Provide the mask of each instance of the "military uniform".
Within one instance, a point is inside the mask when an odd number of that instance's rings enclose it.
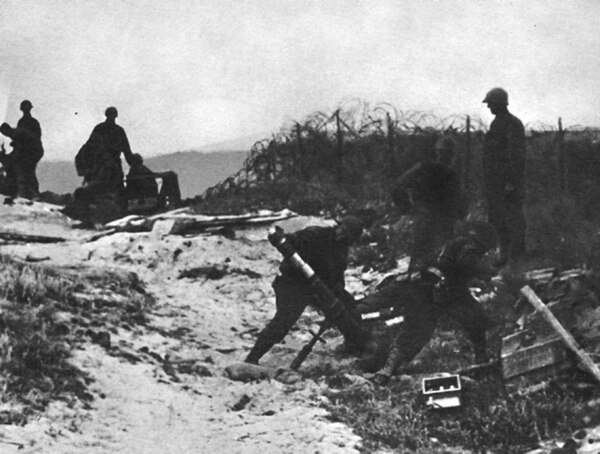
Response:
[[[255,363],[277,343],[281,341],[298,320],[308,304],[319,308],[319,302],[305,276],[285,259],[280,266],[279,273],[273,283],[276,300],[276,312],[273,318],[259,334],[256,343],[246,359],[246,362]],[[344,272],[347,266],[347,259],[349,243],[336,238],[336,227],[308,227],[295,233],[286,235],[286,239],[307,264],[311,266],[323,283],[329,288],[348,311],[352,311],[354,300],[345,290]],[[346,335],[346,342],[353,343],[354,339],[349,339]],[[331,320],[335,325],[335,320]]]
[[[423,277],[418,281],[393,283],[379,295],[368,297],[376,300],[393,296],[401,300],[404,321],[399,327],[391,346],[385,364],[379,373],[385,383],[400,364],[410,362],[430,340],[436,327],[440,316],[445,315],[459,322],[473,345],[476,362],[484,361],[486,349],[486,333],[489,323],[484,311],[479,303],[471,294],[468,287],[469,281],[475,277],[489,279],[493,273],[482,260],[487,250],[471,237],[460,236],[445,244],[436,261],[434,267],[443,277],[443,281],[428,278],[434,275],[422,272]],[[381,367],[381,362],[373,364],[373,360],[365,359],[365,363],[375,370]]]
[[[31,199],[39,193],[39,185],[35,173],[37,164],[43,155],[43,149],[40,136],[35,132],[24,126],[19,126],[16,128],[12,128],[8,125],[4,124],[2,133],[12,139],[11,143],[13,150],[10,156],[16,180],[17,192],[18,196]],[[37,120],[30,118],[34,122],[31,124],[37,124]],[[21,125],[24,123],[19,121]]]
[[[525,252],[525,239],[526,223],[523,211],[525,156],[525,136],[523,123],[516,117],[505,110],[496,114],[485,137],[483,160],[484,182],[484,193],[487,204],[489,222],[494,226],[498,233],[501,261],[519,257]]]
[[[158,186],[156,182],[154,172],[144,165],[140,157],[139,161],[135,162],[131,167],[127,176],[126,195],[128,199],[133,199],[158,198]]]
[[[459,184],[458,174],[448,166],[438,162],[425,161],[417,164],[407,171],[396,181],[392,191],[393,199],[398,206],[412,209],[414,226],[411,256],[411,267],[415,268],[434,258],[435,251],[452,236],[454,223],[465,215]]]
[[[110,121],[105,121],[94,127],[91,136],[98,135],[102,137],[106,150],[120,170],[120,177],[122,181],[124,177],[120,156],[122,152],[127,162],[131,167],[133,160],[133,156],[127,136],[123,128],[115,123]]]

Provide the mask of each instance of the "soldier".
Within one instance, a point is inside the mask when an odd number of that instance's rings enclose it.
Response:
[[[11,143],[13,150],[10,156],[13,169],[16,180],[17,190],[17,196],[25,198],[31,199],[38,195],[39,191],[39,185],[35,173],[37,164],[43,155],[43,149],[40,136],[37,131],[32,131],[29,126],[37,124],[39,131],[39,123],[34,118],[30,116],[31,104],[27,101],[22,102],[23,117],[18,123],[26,125],[13,128],[5,122],[0,126],[0,132],[4,135],[12,139]]]
[[[131,166],[133,163],[133,156],[127,136],[123,128],[115,123],[118,116],[118,110],[114,107],[108,107],[105,112],[106,120],[96,126],[93,130],[91,135],[99,134],[103,139],[106,149],[120,170],[120,177],[123,181],[124,175],[121,163],[121,153],[123,153],[127,163]]]
[[[20,110],[23,112],[23,116],[19,120],[17,124],[17,128],[24,128],[30,131],[41,141],[42,131],[39,122],[31,115],[31,111],[33,107],[31,102],[28,100],[24,100],[20,105]]]
[[[133,154],[132,163],[127,177],[126,194],[128,199],[135,199],[158,198],[158,186],[156,182],[154,173],[148,167],[144,165],[143,157],[139,154]]]
[[[505,265],[509,259],[516,259],[525,253],[525,239],[526,223],[523,211],[525,156],[525,134],[522,122],[508,111],[508,93],[501,88],[494,88],[487,93],[483,101],[495,117],[485,137],[483,160],[484,182],[484,193],[487,204],[489,222],[497,229],[499,240],[499,253],[497,265]]]
[[[418,163],[407,171],[396,181],[392,191],[392,197],[397,206],[403,211],[411,210],[414,220],[413,233],[413,244],[411,252],[411,269],[417,269],[432,258],[436,250],[446,241],[451,238],[455,222],[463,217],[466,213],[457,172],[451,167],[454,155],[454,142],[450,139],[444,139],[436,145],[437,162],[427,159]]]
[[[367,297],[359,304],[366,308],[371,303],[379,304],[381,298],[402,300],[404,321],[400,326],[389,350],[389,354],[383,368],[373,378],[378,384],[385,385],[400,364],[410,362],[430,340],[436,327],[439,317],[444,314],[458,321],[465,331],[473,345],[476,363],[483,363],[486,358],[486,332],[489,322],[481,305],[469,292],[469,282],[475,279],[489,280],[496,272],[484,259],[486,253],[495,247],[497,236],[492,226],[484,222],[466,222],[462,228],[463,232],[445,244],[433,266],[421,271],[421,280],[411,282],[396,282],[383,289],[380,295],[376,294]],[[367,371],[374,371],[381,367],[381,357],[365,357],[362,361],[362,367]]]
[[[112,197],[118,200],[119,194],[122,189],[122,181],[119,177],[121,169],[116,164],[113,156],[104,150],[100,149],[96,152],[91,168],[89,172],[86,176],[83,185],[74,192],[74,200],[76,203],[89,204],[102,197]]]
[[[32,103],[28,100],[23,100],[20,105],[20,109],[23,113],[17,124],[17,128],[22,128],[30,131],[33,136],[29,137],[26,144],[27,150],[25,150],[26,157],[24,160],[26,184],[30,187],[29,191],[35,196],[39,193],[39,183],[36,174],[36,168],[44,153],[43,147],[41,139],[42,133],[39,121],[30,114],[33,107]]]
[[[354,300],[345,289],[344,273],[347,266],[347,258],[349,246],[359,239],[363,229],[361,221],[352,216],[347,216],[335,227],[308,227],[292,234],[286,235],[286,241],[290,242],[298,253],[322,281],[348,310],[353,310]],[[245,361],[252,364],[257,364],[261,357],[284,338],[303,313],[307,305],[313,305],[318,308],[318,303],[308,282],[301,272],[284,260],[279,267],[280,271],[273,283],[276,299],[276,312],[273,318],[259,334],[255,344]],[[350,339],[346,336],[346,344],[351,347],[356,344],[355,339]],[[336,320],[330,320],[334,325]]]

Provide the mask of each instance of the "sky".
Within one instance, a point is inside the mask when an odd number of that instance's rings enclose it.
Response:
[[[0,8],[0,119],[14,125],[20,116],[19,103],[28,98],[34,105],[32,113],[41,122],[46,160],[72,159],[95,125],[104,120],[105,107],[116,106],[134,152],[147,156],[203,148],[218,142],[276,132],[287,120],[299,120],[316,111],[331,111],[345,100],[358,98],[373,105],[385,101],[402,110],[423,110],[437,115],[470,114],[488,123],[493,118],[481,100],[489,89],[499,85],[509,92],[510,110],[525,123],[555,123],[561,116],[565,125],[600,126],[600,58],[600,3],[595,0],[366,0],[1,0]]]

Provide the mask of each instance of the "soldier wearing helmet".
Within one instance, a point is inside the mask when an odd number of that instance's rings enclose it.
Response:
[[[400,281],[392,283],[377,294],[368,296],[358,304],[363,307],[372,304],[381,305],[381,299],[404,301],[403,311],[404,322],[400,325],[388,352],[379,353],[362,359],[360,364],[368,372],[373,372],[381,368],[374,378],[378,384],[385,385],[401,363],[405,364],[411,361],[430,340],[441,315],[446,315],[455,320],[462,326],[473,346],[475,363],[481,363],[486,361],[486,333],[489,322],[482,306],[470,293],[469,284],[474,280],[489,281],[496,271],[486,259],[487,253],[495,247],[497,238],[494,228],[489,223],[469,221],[459,224],[456,236],[445,244],[435,261],[421,270],[419,280],[407,283]]]
[[[91,137],[97,136],[102,138],[106,151],[112,158],[115,164],[119,169],[121,184],[124,176],[121,163],[121,154],[123,154],[127,163],[131,166],[134,161],[133,154],[126,134],[124,130],[120,125],[116,124],[116,119],[118,116],[118,112],[116,108],[111,106],[105,110],[105,114],[106,120],[95,127],[92,132]]]
[[[341,219],[336,226],[329,227],[311,226],[287,235],[286,239],[322,281],[348,310],[354,311],[354,299],[345,289],[344,273],[347,266],[347,258],[350,245],[357,241],[361,235],[363,228],[362,222],[356,217],[348,216]],[[302,273],[291,265],[284,259],[280,265],[279,272],[273,283],[276,300],[276,312],[273,318],[258,335],[254,346],[245,360],[248,363],[255,364],[277,343],[283,339],[298,320],[308,304],[319,309],[319,301],[314,295],[309,283]],[[357,340],[345,338],[347,345],[355,345]],[[329,320],[335,325],[337,320]]]
[[[508,94],[503,88],[494,88],[487,93],[483,101],[495,117],[485,137],[483,160],[484,182],[484,193],[487,204],[489,222],[494,226],[498,233],[499,241],[499,251],[498,264],[504,264],[510,259],[515,259],[521,256],[525,251],[525,236],[526,224],[523,212],[525,156],[525,134],[522,122],[508,111]]]
[[[39,184],[36,175],[36,168],[38,163],[42,157],[44,152],[41,139],[41,128],[39,122],[31,115],[32,103],[28,100],[23,100],[20,105],[20,109],[23,113],[17,124],[17,128],[12,128],[7,124],[3,124],[2,133],[12,139],[13,152],[9,155],[11,164],[16,181],[16,196],[32,199],[37,196],[39,192]]]

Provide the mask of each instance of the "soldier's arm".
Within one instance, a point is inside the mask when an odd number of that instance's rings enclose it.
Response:
[[[402,187],[406,189],[412,188],[418,177],[420,173],[423,166],[421,162],[419,162],[412,167],[401,175],[396,181],[394,185],[396,187]]]
[[[415,185],[422,168],[422,163],[418,163],[404,173],[395,181],[391,192],[393,201],[402,213],[409,211],[412,206],[411,196],[410,192],[415,188]]]
[[[122,151],[124,155],[125,159],[129,166],[131,166],[134,162],[133,156],[127,136],[123,128],[120,129],[121,133],[121,141]]]
[[[34,128],[34,133],[38,136],[36,137],[41,138],[42,134],[40,123],[35,119],[33,119],[32,124]]]

